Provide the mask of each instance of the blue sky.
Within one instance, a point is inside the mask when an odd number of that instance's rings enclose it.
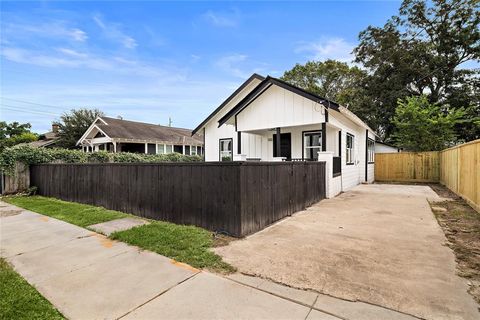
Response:
[[[39,2],[1,2],[1,121],[30,122],[36,132],[48,132],[51,122],[68,109],[83,107],[98,108],[110,116],[121,116],[126,119],[167,125],[170,116],[174,126],[194,128],[254,71],[263,75],[280,76],[297,63],[303,63],[311,59],[323,59],[332,58],[347,61],[351,59],[350,53],[357,42],[358,33],[370,25],[383,25],[388,18],[396,13],[401,1],[233,2],[172,2],[154,1],[140,2],[114,1],[92,2],[63,2],[43,1]]]

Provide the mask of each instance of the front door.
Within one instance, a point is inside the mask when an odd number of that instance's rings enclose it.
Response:
[[[291,133],[281,133],[280,136],[280,142],[281,154],[277,156],[276,147],[276,134],[273,135],[273,156],[276,157],[284,157],[289,160],[291,160]]]

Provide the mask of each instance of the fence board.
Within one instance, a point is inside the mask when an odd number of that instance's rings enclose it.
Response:
[[[437,182],[439,179],[439,152],[404,152],[400,153],[379,153],[375,155],[375,181],[393,181],[416,182]]]
[[[462,197],[474,208],[480,212],[480,139],[438,152],[429,152],[381,153],[375,154],[375,181],[436,182],[440,182],[452,191]]]
[[[39,194],[77,202],[100,206],[110,209],[131,213],[143,217],[183,224],[191,224],[217,231],[224,231],[235,236],[243,236],[260,230],[272,223],[325,198],[325,162],[304,163],[268,162],[231,162],[229,163],[172,163],[150,164],[53,164],[35,165],[31,167],[31,184],[37,186]]]
[[[440,182],[465,199],[473,207],[480,212],[480,140],[476,140],[471,142],[447,149],[440,152],[440,162],[441,166],[440,173]]]

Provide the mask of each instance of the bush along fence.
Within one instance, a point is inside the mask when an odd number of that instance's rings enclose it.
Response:
[[[325,198],[325,162],[228,162],[210,163],[201,162],[195,163],[121,164],[43,164],[31,166],[31,184],[38,187],[39,194],[82,203],[90,204],[134,214],[139,216],[182,224],[193,224],[213,231],[224,232],[237,237],[255,232],[320,200]]]
[[[166,154],[157,154],[119,153],[109,153],[102,151],[91,153],[85,153],[79,150],[53,149],[34,148],[29,146],[18,146],[4,149],[0,154],[0,171],[1,185],[0,194],[8,194],[22,192],[28,188],[30,175],[29,170],[29,165],[49,163],[147,163],[170,162],[195,162],[202,161],[202,158],[198,156],[187,156],[176,153]]]
[[[417,152],[395,153],[376,154],[375,163],[375,180],[378,181],[435,182],[439,182],[447,187],[452,191],[463,198],[474,208],[480,212],[480,140],[476,140],[471,142],[456,146],[442,151],[428,152]]]

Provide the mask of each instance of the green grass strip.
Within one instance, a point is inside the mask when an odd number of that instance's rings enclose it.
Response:
[[[38,291],[19,275],[12,268],[5,260],[0,258],[0,319],[4,320],[29,319],[64,319],[61,313],[52,306],[50,302],[43,297]]]
[[[129,215],[121,212],[110,210],[100,207],[77,203],[64,201],[53,198],[38,196],[16,196],[12,197],[5,197],[1,200],[28,210],[32,211],[74,224],[81,227],[87,227],[87,226],[112,220],[128,217]]]
[[[214,271],[225,273],[235,272],[235,268],[222,261],[222,258],[210,250],[213,245],[213,240],[211,232],[201,228],[193,226],[178,225],[166,222],[156,221],[150,224],[140,226],[127,230],[113,233],[110,237],[144,249],[158,253],[180,262],[186,263],[196,268],[205,268]]]

